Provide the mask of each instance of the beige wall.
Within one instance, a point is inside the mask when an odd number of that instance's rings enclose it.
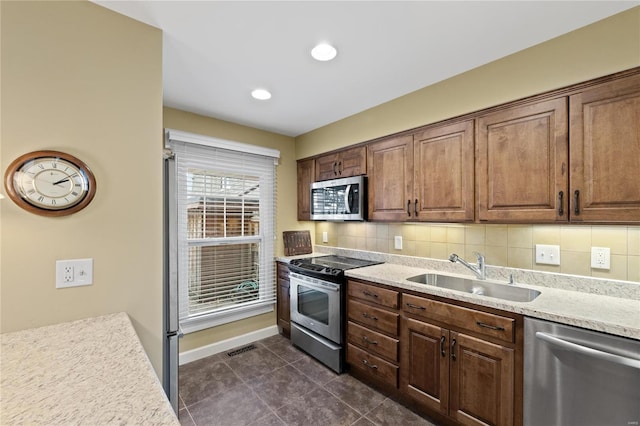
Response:
[[[1,159],[2,175],[13,159],[30,151],[52,149],[67,152],[85,161],[97,176],[97,194],[87,208],[71,216],[56,218],[38,216],[22,210],[8,199],[0,201],[2,226],[0,267],[1,283],[1,332],[7,332],[121,311],[128,313],[156,370],[160,371],[162,351],[162,143],[162,35],[160,31],[88,2],[15,2],[1,1],[1,42]],[[94,281],[92,286],[62,289],[55,289],[55,260],[77,258],[94,258]]]
[[[296,138],[297,159],[475,111],[491,106],[631,68],[640,66],[640,6],[628,11],[438,83]],[[475,249],[487,255],[488,264],[635,281],[640,281],[640,227],[614,226],[435,224],[399,224],[375,223],[357,224],[317,223],[315,241],[320,243],[323,231],[329,234],[329,245],[389,253],[445,259],[453,251],[469,260],[476,260],[472,253]],[[561,251],[561,266],[536,265],[534,259],[535,244],[559,244]],[[607,271],[590,268],[590,251],[592,246],[611,248],[611,269]],[[404,250],[394,250],[394,235],[403,235]]]
[[[297,184],[294,139],[290,137],[255,129],[240,125],[170,108],[164,108],[164,127],[196,133],[213,137],[277,149],[281,152],[277,172],[277,182],[276,255],[281,256],[284,252],[282,236],[282,231],[308,229],[313,231],[313,223],[297,223],[297,203],[296,198]],[[276,316],[274,312],[216,327],[187,335],[180,341],[180,348],[181,352],[271,326],[276,325]]]
[[[503,103],[634,67],[640,66],[640,6],[575,31],[456,76],[295,138],[298,159],[453,117]]]

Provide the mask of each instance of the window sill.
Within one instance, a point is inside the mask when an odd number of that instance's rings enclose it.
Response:
[[[196,332],[205,329],[248,318],[262,314],[274,311],[274,301],[270,301],[259,304],[250,306],[245,306],[205,315],[198,317],[187,319],[180,322],[181,331],[185,334]]]

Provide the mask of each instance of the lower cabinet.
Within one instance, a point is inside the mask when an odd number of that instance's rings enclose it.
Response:
[[[357,281],[349,280],[347,292],[347,362],[351,367],[351,371],[357,370],[359,377],[380,385],[385,389],[397,389],[399,377],[399,344],[398,335],[399,331],[398,292]]]
[[[359,378],[363,376],[374,384],[382,383],[381,390],[388,391],[409,406],[444,423],[471,425],[522,425],[522,334],[523,320],[520,315],[500,311],[474,309],[472,305],[459,306],[458,302],[448,303],[446,299],[397,292],[400,310],[392,310],[348,295],[349,321],[347,327],[348,344],[347,362]],[[348,286],[367,286],[367,293],[375,293],[376,284],[349,280]],[[399,334],[393,334],[393,315],[398,315]]]
[[[278,262],[277,265],[277,292],[276,296],[277,298],[276,302],[277,308],[277,324],[282,335],[289,337],[290,335],[290,298],[289,289],[290,285],[289,274],[289,269],[286,264]]]

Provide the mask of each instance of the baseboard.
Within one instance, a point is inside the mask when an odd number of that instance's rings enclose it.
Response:
[[[183,365],[221,352],[227,351],[230,349],[249,344],[256,341],[272,336],[277,335],[279,332],[277,325],[273,325],[268,327],[245,334],[190,350],[179,353],[179,365]]]

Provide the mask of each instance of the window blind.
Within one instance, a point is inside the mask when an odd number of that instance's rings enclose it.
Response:
[[[275,267],[274,256],[275,226],[276,172],[278,151],[173,131],[168,131],[168,146],[175,154],[178,222],[178,262],[179,314],[181,328],[186,333],[270,311],[275,303]]]

